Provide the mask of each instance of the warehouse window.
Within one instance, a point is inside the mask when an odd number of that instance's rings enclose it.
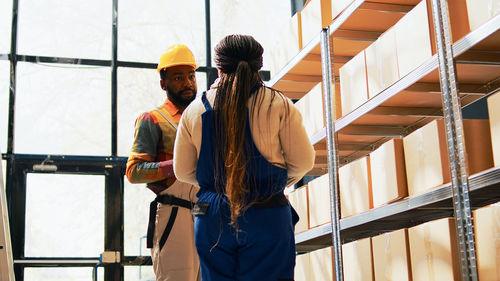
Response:
[[[7,133],[9,98],[9,79],[4,78],[9,77],[9,70],[10,66],[8,61],[4,61],[0,60],[0,77],[2,77],[0,80],[0,140],[0,152],[5,153],[7,148],[7,137],[6,133]],[[1,39],[0,42],[4,42]]]
[[[277,28],[289,21],[290,4],[286,1],[276,0],[236,1],[228,0],[213,0],[209,2],[211,6],[212,48],[212,58],[214,48],[224,36],[238,33],[251,35],[264,47],[264,70],[269,70],[268,62],[269,58],[268,56],[270,52],[265,52],[274,46]]]
[[[27,180],[26,205],[26,239],[25,256],[30,257],[98,257],[104,249],[104,176],[76,175],[29,174]]]
[[[70,267],[66,268],[26,268],[24,272],[24,281],[65,281],[69,280],[80,281],[87,281],[92,280],[92,268],[79,268]],[[104,271],[100,270],[98,276],[98,280],[103,280],[103,272]]]
[[[19,62],[18,66],[15,120],[15,153],[79,155],[109,155],[111,151],[110,93],[110,71],[108,67],[69,67],[65,65],[46,64],[46,65]]]
[[[94,0],[63,2],[55,0],[38,1],[34,0],[24,0],[19,2],[18,33],[18,54],[65,57],[101,59],[111,59],[111,29],[112,25],[111,8],[112,1],[106,1]]]
[[[0,54],[6,54],[10,52],[10,43],[11,31],[12,9],[12,1],[0,1],[0,38],[3,38],[0,41]]]
[[[154,200],[155,194],[148,189],[142,184],[130,184],[125,178],[124,197],[124,252],[126,256],[150,256],[150,249],[146,248],[146,231],[148,226],[149,210],[149,203]]]
[[[205,65],[206,58],[205,21],[205,0],[178,1],[174,0],[164,1],[160,0],[146,1],[120,0],[118,7],[118,59],[126,61],[157,62],[159,58],[166,50],[170,46],[176,43],[181,43],[187,45],[193,52],[195,56],[195,60],[201,65]]]
[[[152,281],[156,280],[155,276],[153,272],[152,266],[125,266],[124,269],[124,280],[129,280],[148,281]]]

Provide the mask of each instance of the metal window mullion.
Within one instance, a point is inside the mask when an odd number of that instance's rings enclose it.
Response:
[[[465,155],[465,145],[460,101],[457,88],[457,79],[453,55],[451,37],[448,18],[447,4],[447,0],[432,0],[432,5],[433,17],[439,64],[439,71],[442,94],[443,112],[444,118],[450,168],[454,210],[457,234],[462,280],[478,280],[475,248],[473,227],[469,194],[469,186],[467,168],[467,163]]]
[[[117,42],[118,8],[118,0],[113,0],[112,5],[112,50],[111,73],[111,135],[111,155],[115,158],[117,155],[117,69],[118,65],[117,52]]]
[[[211,44],[211,14],[210,12],[211,8],[210,4],[210,0],[205,0],[205,29],[206,33],[205,37],[206,39],[206,75],[207,79],[206,81],[207,85],[206,85],[208,90],[209,89],[211,85],[215,80],[216,78],[217,72],[212,69],[211,61],[212,63],[211,52],[212,49]]]
[[[6,190],[9,220],[12,250],[14,260],[24,258],[25,254],[25,245],[26,215],[26,173],[12,158],[7,161],[10,163],[11,171],[8,172],[9,174]],[[18,281],[24,281],[24,265],[14,264],[14,269],[15,279]]]
[[[124,227],[124,184],[123,180],[124,168],[119,165],[110,165],[110,168],[106,168],[105,175],[105,214],[104,212],[105,221],[104,250],[120,252],[120,260],[123,260],[124,240],[124,235],[123,231]],[[119,262],[115,264],[110,264],[105,266],[104,271],[104,281],[123,281],[123,268]]]
[[[334,124],[335,109],[332,105],[335,97],[332,93],[335,89],[334,79],[332,79],[333,72],[333,45],[329,36],[329,28],[321,30],[321,51],[322,79],[324,95],[324,110],[326,122],[326,131],[328,159],[328,168],[330,191],[331,220],[332,232],[332,238],[335,275],[335,280],[339,281],[343,280],[342,258],[340,232],[339,200],[338,187],[338,154],[335,137],[335,122]]]
[[[24,173],[20,173],[15,164],[14,160],[10,159],[7,161],[6,174],[6,193],[8,209],[10,231],[13,259],[24,257],[25,243],[25,214],[26,178]],[[7,148],[6,153],[9,155],[14,152],[14,133],[16,86],[17,52],[18,6],[19,8],[19,0],[12,0],[12,6],[11,41],[10,57],[9,100],[8,116],[7,143]],[[19,281],[24,281],[24,266],[14,264],[14,271],[15,279]]]
[[[14,116],[15,108],[16,86],[16,79],[17,57],[17,42],[18,12],[19,0],[13,0],[12,14],[11,37],[10,62],[9,100],[8,127],[8,132],[7,149],[6,154],[12,154],[14,150]]]

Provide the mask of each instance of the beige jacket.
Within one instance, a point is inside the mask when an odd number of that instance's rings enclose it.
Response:
[[[302,178],[306,173],[312,169],[314,163],[315,153],[302,123],[302,116],[289,99],[276,97],[272,99],[273,94],[269,88],[260,88],[248,101],[249,106],[258,95],[264,95],[263,103],[260,108],[256,109],[250,120],[250,125],[253,139],[261,154],[272,164],[286,169],[288,173],[287,186],[294,184]],[[196,168],[201,146],[202,126],[201,116],[206,110],[199,96],[184,111],[179,124],[174,149],[174,172],[178,180],[198,186],[196,178]],[[215,89],[210,89],[207,93],[207,98],[212,106],[215,98]],[[285,110],[285,103],[289,104],[288,119]]]

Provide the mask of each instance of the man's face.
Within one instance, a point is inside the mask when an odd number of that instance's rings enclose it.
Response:
[[[176,106],[181,107],[185,107],[195,99],[197,91],[197,87],[195,71],[194,67],[186,65],[181,65],[177,66],[174,66],[166,69],[166,79],[161,81],[161,85],[163,89],[167,91],[167,96]]]

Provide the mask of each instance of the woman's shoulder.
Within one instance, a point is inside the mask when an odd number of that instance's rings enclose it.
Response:
[[[288,106],[291,102],[292,101],[281,92],[272,88],[267,87],[263,87],[265,92],[261,92],[262,96],[263,96],[264,102],[269,103],[273,106],[277,106],[279,107],[284,106]]]
[[[190,119],[199,117],[202,114],[206,111],[203,103],[202,98],[203,93],[201,93],[197,95],[197,96],[188,106],[184,111],[182,115],[187,117],[184,118],[190,118]]]

